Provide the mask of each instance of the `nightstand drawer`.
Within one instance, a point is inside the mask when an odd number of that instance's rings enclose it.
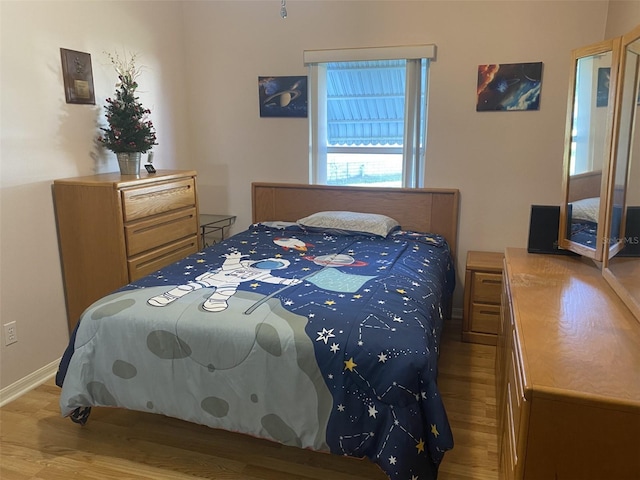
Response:
[[[125,225],[125,234],[128,256],[132,256],[192,235],[198,231],[198,221],[195,207],[186,209],[147,219]]]
[[[500,320],[502,289],[502,280],[503,254],[496,252],[468,251],[465,276],[462,340],[490,345],[496,345]]]
[[[497,334],[500,320],[500,315],[501,309],[500,305],[494,305],[478,303],[474,303],[472,306],[472,313],[471,311],[472,318],[471,322],[473,331],[484,333]]]
[[[501,274],[488,273],[482,272],[473,272],[473,302],[500,304],[502,285],[502,278]]]
[[[123,198],[123,210],[125,222],[143,218],[154,215],[190,206],[195,206],[196,200],[194,178],[188,178],[188,179],[159,183],[148,186],[123,190],[122,194]]]

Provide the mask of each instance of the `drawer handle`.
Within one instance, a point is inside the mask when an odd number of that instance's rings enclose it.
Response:
[[[500,285],[502,282],[501,280],[483,279],[482,278],[481,283],[485,283],[490,284]]]
[[[149,198],[168,195],[172,195],[172,194],[191,189],[191,185],[186,185],[188,186],[183,186],[166,189],[155,192],[145,193],[137,195],[133,195],[129,198],[133,201],[140,198]]]
[[[481,314],[488,315],[492,315],[497,316],[501,313],[493,310],[488,311],[486,310],[480,310],[479,313]]]
[[[141,234],[148,231],[156,230],[156,229],[174,224],[179,223],[193,219],[195,215],[189,214],[184,216],[166,221],[157,223],[153,225],[140,228],[138,228],[132,231],[132,234]]]
[[[165,253],[162,255],[158,256],[146,261],[138,263],[136,267],[138,269],[140,269],[158,262],[158,261],[162,261],[174,255],[179,252],[184,251],[189,251],[196,245],[194,241],[192,243],[180,247]]]

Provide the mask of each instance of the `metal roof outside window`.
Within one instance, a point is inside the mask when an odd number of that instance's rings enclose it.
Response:
[[[385,61],[336,62],[327,63],[326,77],[327,105],[327,142],[329,146],[401,146],[403,142],[406,72],[406,60],[389,60]]]

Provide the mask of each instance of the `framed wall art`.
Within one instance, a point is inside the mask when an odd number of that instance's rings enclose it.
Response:
[[[65,95],[66,102],[74,104],[95,104],[95,98],[91,60],[91,54],[62,48],[60,48]]]
[[[598,67],[597,79],[596,102],[596,107],[604,107],[608,106],[608,101],[610,82],[610,67]]]
[[[477,98],[476,111],[502,111],[539,110],[542,76],[542,62],[532,63],[498,64],[478,65]]]
[[[308,113],[307,76],[258,76],[259,90],[259,101],[260,117],[307,117]]]

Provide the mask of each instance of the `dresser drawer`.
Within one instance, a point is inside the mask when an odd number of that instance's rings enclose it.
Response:
[[[198,250],[198,235],[193,236],[173,243],[143,254],[130,258],[127,263],[131,281],[134,281],[162,268],[189,255],[196,253]]]
[[[162,182],[147,186],[128,189],[122,191],[124,221],[127,222],[190,206],[195,206],[196,202],[195,185],[193,177],[187,179],[168,182]]]
[[[473,302],[500,304],[501,298],[502,282],[502,278],[501,274],[488,273],[482,272],[473,272]]]
[[[471,315],[472,317],[471,323],[473,331],[478,332],[494,334],[497,334],[499,328],[501,307],[497,305],[477,303],[473,303]]]
[[[519,447],[523,434],[523,420],[526,416],[528,410],[525,402],[521,360],[515,329],[507,334],[511,335],[508,357],[506,364],[506,422],[502,427],[504,431],[503,443],[500,448],[506,472],[506,478],[519,478],[515,475],[522,469]]]
[[[146,251],[150,250],[186,237],[198,234],[198,221],[195,207],[181,210],[135,222],[125,225],[125,236],[128,256],[133,256]]]
[[[516,336],[515,328],[512,332],[511,358],[513,381],[517,401],[519,407],[524,399],[524,382],[522,376],[522,370],[520,354]]]
[[[501,456],[503,471],[503,478],[510,479],[515,479],[515,470],[518,462],[517,453],[516,421],[518,423],[518,411],[514,411],[513,406],[512,389],[507,387],[506,421],[502,443],[502,449]]]

